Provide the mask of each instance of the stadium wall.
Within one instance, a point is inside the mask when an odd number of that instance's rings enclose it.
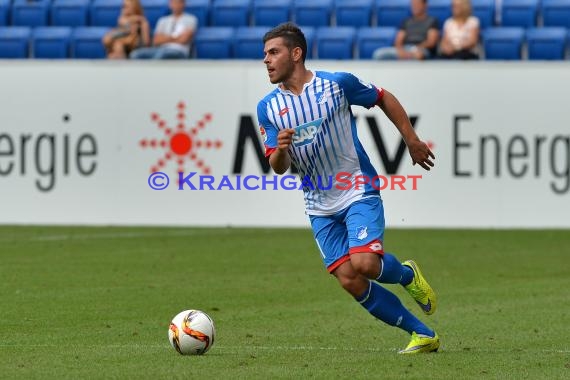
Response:
[[[273,177],[261,155],[262,143],[256,120],[256,102],[272,89],[261,63],[246,61],[216,62],[67,62],[0,62],[0,105],[2,120],[0,130],[0,224],[23,224],[246,226],[307,226],[301,191],[281,189],[281,182],[265,182],[266,190],[246,190],[243,181],[250,174],[249,187],[263,187],[262,175]],[[308,66],[315,70],[349,71],[396,94],[408,111],[418,134],[432,145],[437,165],[430,173],[412,165],[396,130],[378,108],[369,110],[354,106],[360,137],[378,171],[389,178],[405,178],[404,189],[389,186],[382,192],[388,225],[396,227],[570,228],[570,142],[569,101],[570,66],[566,63],[505,62],[449,63],[397,63],[312,61]],[[149,173],[159,170],[170,177],[169,187],[161,191],[149,188]],[[215,188],[225,181],[222,190],[191,190],[189,183],[200,189],[199,175],[213,175]],[[177,170],[184,171],[183,190],[179,190]],[[154,178],[153,186],[166,182]]]

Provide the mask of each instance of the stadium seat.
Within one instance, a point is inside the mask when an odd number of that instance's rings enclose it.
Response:
[[[8,25],[8,17],[11,6],[11,0],[0,0],[0,27]]]
[[[194,41],[194,54],[197,59],[227,59],[232,58],[232,48],[235,31],[235,28],[229,27],[204,27],[198,29]]]
[[[49,16],[50,0],[39,0],[31,2],[27,0],[14,0],[11,12],[12,12],[11,23],[14,26],[27,26],[31,27],[44,26],[48,25]]]
[[[542,0],[542,4],[541,11],[543,19],[544,26],[554,26],[565,27],[570,29],[570,0]]]
[[[356,38],[358,50],[358,58],[363,59],[371,59],[374,51],[376,48],[393,46],[394,41],[397,33],[397,28],[393,27],[365,27],[357,30]]]
[[[256,59],[261,60],[264,56],[263,52],[264,48],[263,37],[270,28],[268,27],[239,27],[236,32],[234,42],[234,58],[243,59]]]
[[[536,26],[538,9],[538,0],[502,0],[501,26],[509,27],[507,26],[530,28]]]
[[[90,0],[54,0],[54,1],[51,7],[51,26],[67,26],[71,27],[84,26],[88,26],[88,16]]]
[[[567,33],[566,29],[562,27],[544,27],[540,28],[535,28],[527,29],[526,34],[528,49],[528,60],[563,60],[565,56]]]
[[[289,20],[291,16],[292,0],[254,0],[253,7],[253,18],[255,26],[268,26],[273,27]]]
[[[480,29],[482,30],[494,26],[495,22],[495,0],[471,0],[472,7],[472,11],[473,15],[479,19],[480,23]]]
[[[115,27],[119,18],[122,6],[123,0],[92,0],[90,11],[90,26],[107,27]]]
[[[141,4],[143,8],[145,17],[146,17],[149,23],[151,31],[154,31],[157,22],[159,18],[166,15],[170,13],[168,6],[168,1],[162,0],[141,0]]]
[[[370,26],[371,24],[372,12],[374,4],[374,0],[336,0],[335,4],[336,26],[351,26],[356,28]]]
[[[70,44],[72,29],[71,27],[38,27],[33,30],[32,35],[32,55],[34,58],[49,59],[64,59],[69,58]]]
[[[293,17],[296,24],[299,25],[317,27],[326,26],[330,26],[333,8],[333,0],[313,0],[309,1],[303,0],[294,0]]]
[[[210,0],[192,0],[186,2],[185,9],[186,12],[192,14],[198,18],[199,27],[204,27],[209,25],[210,7]]]
[[[27,27],[0,27],[0,59],[21,59],[28,58],[29,54],[29,44],[31,36],[31,28]]]
[[[103,36],[111,29],[107,27],[78,27],[73,30],[71,38],[71,50],[73,58],[84,59],[101,59],[106,57],[106,53],[102,41]]]
[[[381,27],[385,27],[389,26],[394,27],[400,27],[403,21],[407,18],[411,16],[410,4],[410,0],[377,0],[376,5],[376,18],[377,26]]]
[[[211,9],[211,26],[227,26],[231,27],[248,26],[249,22],[251,4],[251,0],[214,0]]]
[[[316,30],[317,58],[320,59],[345,59],[343,60],[353,59],[354,56],[353,51],[356,32],[355,28],[351,27],[321,27]]]
[[[427,5],[428,3],[428,15],[435,17],[438,21],[440,29],[446,20],[451,17],[452,13],[451,4],[451,0],[428,0]]]
[[[483,33],[483,43],[485,54],[485,58],[488,60],[520,60],[523,41],[524,39],[524,29],[519,27],[494,27],[486,29]]]

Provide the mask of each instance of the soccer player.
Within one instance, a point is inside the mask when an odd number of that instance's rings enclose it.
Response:
[[[399,101],[388,91],[365,82],[349,73],[340,72],[334,73],[308,70],[305,66],[307,51],[306,40],[301,30],[292,23],[284,23],[264,35],[264,59],[270,82],[279,86],[258,103],[257,110],[261,133],[264,138],[265,153],[273,170],[278,174],[286,172],[292,163],[299,169],[300,177],[313,184],[343,171],[372,178],[377,175],[357,136],[355,122],[351,109],[352,104],[368,108],[379,106],[397,128],[406,143],[413,163],[429,171],[433,164],[434,156],[426,144],[419,139]],[[376,318],[411,334],[411,342],[399,353],[406,354],[437,351],[440,344],[438,335],[407,310],[394,294],[382,287],[378,283],[398,283],[404,286],[426,314],[432,314],[436,309],[436,295],[425,279],[414,261],[399,262],[395,256],[383,251],[384,211],[378,183],[343,190],[327,186],[304,186],[305,211],[309,216],[316,242],[328,271],[337,278],[341,286]]]

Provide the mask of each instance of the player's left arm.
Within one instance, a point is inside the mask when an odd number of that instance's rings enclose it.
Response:
[[[369,83],[366,83],[350,73],[335,73],[336,77],[340,85],[343,89],[347,98],[349,105],[358,105],[369,109],[376,105],[380,107],[397,128],[402,136],[407,146],[412,159],[413,164],[418,164],[427,170],[434,166],[433,162],[429,159],[435,159],[435,157],[427,145],[419,139],[413,128],[405,110],[395,96],[383,88],[379,88]]]
[[[383,111],[400,132],[407,146],[414,165],[417,163],[426,170],[430,170],[434,165],[432,159],[436,159],[433,153],[429,148],[426,143],[420,140],[412,126],[407,114],[404,108],[395,96],[385,89],[382,89],[376,103]]]

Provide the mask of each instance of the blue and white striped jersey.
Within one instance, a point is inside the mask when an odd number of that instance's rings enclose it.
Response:
[[[372,108],[383,94],[383,90],[364,82],[352,74],[342,72],[334,73],[317,71],[310,82],[305,84],[302,93],[298,96],[289,91],[277,88],[260,101],[257,108],[258,120],[261,133],[264,138],[266,156],[270,156],[277,147],[277,137],[279,130],[293,127],[296,131],[289,151],[293,164],[298,168],[301,180],[310,185],[303,187],[306,211],[310,215],[331,215],[343,209],[355,201],[370,196],[378,196],[380,192],[369,184],[344,190],[335,186],[335,179],[338,173],[350,173],[353,178],[360,175],[372,178],[377,175],[357,136],[355,121],[350,105],[358,105],[368,108]]]

